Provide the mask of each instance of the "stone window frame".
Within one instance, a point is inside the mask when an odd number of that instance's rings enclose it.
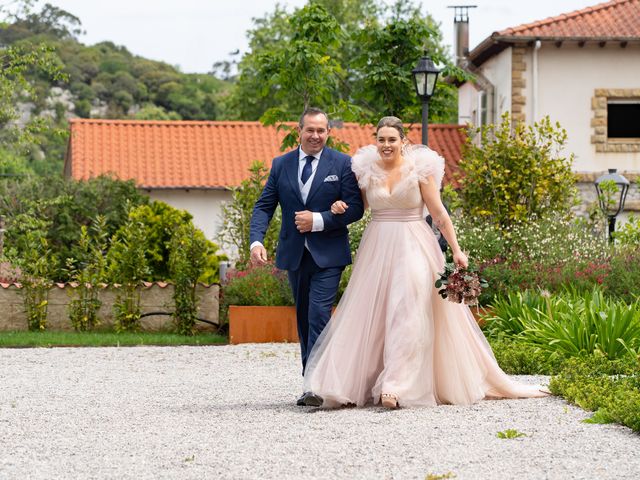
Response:
[[[591,122],[592,133],[591,142],[596,148],[596,152],[640,152],[640,138],[608,138],[607,129],[607,111],[609,99],[640,99],[640,89],[595,89],[591,104],[591,108],[593,115]]]

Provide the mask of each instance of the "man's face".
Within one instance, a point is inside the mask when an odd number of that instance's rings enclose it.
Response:
[[[321,114],[309,114],[304,117],[303,122],[303,127],[299,128],[300,140],[301,149],[308,155],[315,155],[323,149],[327,141],[329,133],[329,128],[327,118]]]

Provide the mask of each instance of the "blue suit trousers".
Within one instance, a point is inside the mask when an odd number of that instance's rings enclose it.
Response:
[[[334,304],[342,272],[344,267],[319,268],[309,251],[305,247],[300,265],[297,270],[288,271],[288,275],[296,305],[297,325],[301,348],[303,375],[309,355],[317,339],[330,319],[333,304]]]

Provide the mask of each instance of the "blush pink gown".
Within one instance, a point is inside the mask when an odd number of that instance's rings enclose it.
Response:
[[[435,236],[425,221],[424,206],[418,182],[427,182],[430,176],[440,186],[444,171],[444,159],[425,146],[410,147],[405,155],[401,178],[390,193],[386,187],[385,171],[377,164],[379,157],[374,145],[359,150],[353,158],[352,168],[366,194],[372,217],[359,246],[349,284],[332,318],[319,338],[309,358],[304,379],[304,390],[313,392],[324,398],[324,407],[331,408],[349,404],[360,406],[379,403],[381,392],[397,395],[399,406],[434,406],[438,404],[468,405],[485,398],[545,397],[540,387],[515,383],[499,368],[489,345],[468,307],[442,299],[434,286],[439,272],[443,271],[444,259]]]

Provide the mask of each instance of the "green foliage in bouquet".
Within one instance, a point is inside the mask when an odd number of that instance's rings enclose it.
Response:
[[[439,273],[439,277],[434,286],[439,289],[438,292],[442,298],[457,303],[464,303],[468,305],[477,305],[482,289],[488,287],[488,282],[479,276],[477,269],[470,267],[466,269],[457,268],[453,263],[445,263],[444,272]]]

